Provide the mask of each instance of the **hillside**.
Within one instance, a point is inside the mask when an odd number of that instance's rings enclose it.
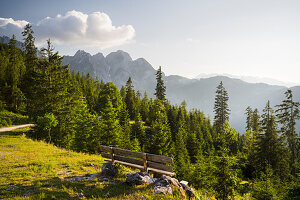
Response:
[[[53,145],[38,141],[34,141],[28,138],[23,134],[25,129],[11,132],[0,133],[0,199],[82,199],[86,198],[101,199],[182,199],[182,197],[175,197],[168,195],[164,196],[160,195],[155,195],[153,187],[147,185],[135,186],[129,186],[123,183],[125,174],[129,169],[121,166],[121,175],[112,182],[101,182],[99,173],[101,165],[105,162],[101,156],[78,153],[58,148]]]
[[[231,110],[230,123],[235,129],[241,133],[245,132],[245,123],[246,117],[244,114],[247,107],[257,108],[261,112],[269,99],[272,106],[279,105],[284,98],[284,93],[288,88],[284,86],[271,85],[263,83],[249,83],[239,79],[232,78],[225,76],[216,76],[208,78],[196,79],[190,79],[177,75],[163,76],[167,87],[166,95],[172,104],[176,104],[180,105],[182,101],[186,100],[189,109],[198,108],[213,119],[214,115],[213,110],[215,93],[217,85],[222,81],[229,94],[229,106]],[[154,97],[155,77],[156,70],[143,58],[133,60],[128,53],[120,50],[109,54],[105,57],[100,53],[93,56],[86,52],[80,50],[73,56],[65,56],[62,64],[70,64],[70,69],[85,74],[89,73],[93,76],[105,82],[114,82],[119,88],[127,82],[129,75],[132,79],[133,85],[135,90],[146,91],[150,97]],[[300,86],[292,87],[296,101],[300,101]],[[300,131],[300,122],[297,127]]]

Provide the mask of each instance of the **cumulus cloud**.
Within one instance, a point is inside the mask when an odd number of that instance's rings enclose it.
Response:
[[[23,28],[28,22],[24,20],[15,20],[11,18],[0,18],[0,32],[3,36],[4,35],[11,37],[13,33],[14,34],[16,35],[18,39],[20,39]]]
[[[132,40],[135,35],[135,29],[130,25],[114,26],[110,18],[107,14],[100,12],[96,12],[89,14],[85,14],[81,12],[73,10],[68,12],[64,15],[58,14],[55,18],[48,17],[44,18],[36,24],[33,24],[33,28],[35,32],[36,40],[38,44],[44,43],[49,38],[55,43],[63,45],[66,44],[73,45],[77,45],[96,46],[102,49],[110,47],[117,46],[121,45]],[[10,27],[10,31],[16,31],[18,28],[21,33],[23,27],[29,22],[23,21],[15,21],[12,19],[0,18],[0,28],[1,32],[6,29]]]

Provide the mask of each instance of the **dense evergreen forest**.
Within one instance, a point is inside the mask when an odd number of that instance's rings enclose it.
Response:
[[[248,132],[241,134],[237,133],[229,124],[230,110],[228,103],[229,96],[222,82],[217,86],[214,104],[215,117],[212,121],[197,109],[187,110],[185,101],[178,105],[171,105],[165,97],[166,89],[162,76],[161,67],[157,71],[156,76],[157,82],[154,99],[148,98],[147,93],[142,93],[134,90],[130,76],[126,84],[119,90],[112,82],[106,83],[93,79],[89,74],[85,75],[69,71],[69,66],[62,66],[62,56],[55,52],[49,38],[44,48],[38,50],[34,44],[34,33],[29,23],[22,33],[24,37],[24,48],[19,50],[16,46],[16,38],[12,37],[9,44],[0,44],[0,106],[1,112],[11,112],[27,116],[37,125],[31,135],[34,139],[46,141],[60,147],[88,153],[99,153],[99,145],[105,145],[169,156],[174,157],[176,177],[187,180],[196,188],[213,195],[219,199],[226,199],[250,194],[253,199],[300,199],[300,148],[299,135],[296,131],[295,126],[296,120],[300,119],[299,102],[294,101],[292,91],[288,89],[285,94],[286,98],[282,103],[274,108],[270,107],[270,102],[266,102],[265,108],[261,114],[257,109],[248,107],[245,111],[247,118],[245,125]],[[0,123],[5,124],[5,119],[1,118]],[[37,53],[42,54],[37,58]]]

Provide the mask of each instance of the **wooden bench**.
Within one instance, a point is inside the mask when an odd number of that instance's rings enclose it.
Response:
[[[101,154],[102,156],[113,163],[118,163],[131,167],[140,169],[146,172],[150,172],[156,174],[172,176],[176,175],[173,171],[173,159],[170,157],[152,154],[133,151],[117,148],[100,145]]]

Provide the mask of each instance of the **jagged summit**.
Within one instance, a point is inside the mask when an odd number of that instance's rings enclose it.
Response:
[[[78,57],[91,56],[91,55],[83,50],[79,50],[75,53],[74,57]]]
[[[130,76],[136,89],[138,89],[142,91],[154,89],[155,83],[155,76],[156,70],[152,67],[150,63],[143,58],[141,58],[134,60],[131,57],[127,52],[120,50],[111,53],[104,57],[102,53],[98,53],[92,56],[88,53],[83,50],[78,50],[74,56],[65,56],[62,64],[70,64],[70,69],[76,72],[80,72],[85,74],[90,73],[93,77],[97,78],[106,82],[113,82],[119,87],[126,84],[126,82]],[[144,83],[140,83],[142,79]]]

